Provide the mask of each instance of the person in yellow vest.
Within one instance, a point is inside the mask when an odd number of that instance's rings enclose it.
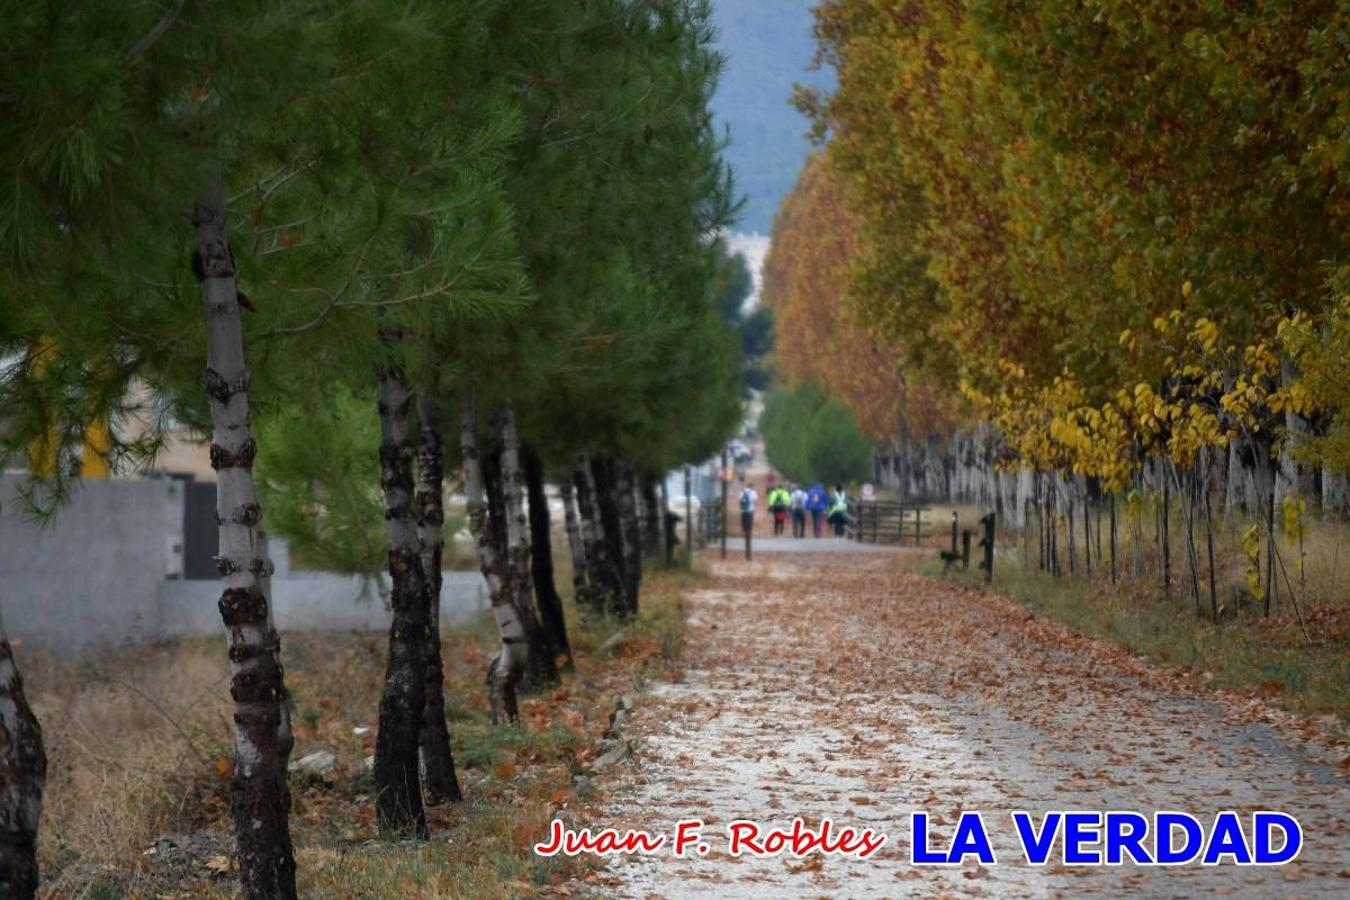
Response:
[[[787,489],[781,484],[771,488],[767,496],[768,506],[773,516],[773,532],[775,536],[781,536],[784,532],[790,505],[790,495]]]
[[[836,485],[832,496],[827,518],[829,522],[834,528],[835,536],[844,537],[846,533],[846,527],[849,519],[848,510],[848,501],[842,485]]]

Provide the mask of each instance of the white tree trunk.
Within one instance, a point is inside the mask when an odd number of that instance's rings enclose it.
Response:
[[[527,634],[515,606],[514,565],[498,552],[498,544],[493,537],[478,440],[475,398],[472,389],[465,388],[461,401],[460,441],[467,514],[481,570],[488,584],[493,611],[499,627],[501,647],[490,671],[490,691],[494,723],[518,720],[517,686],[525,670],[527,659]]]
[[[581,603],[589,585],[585,548],[582,538],[574,487],[570,479],[563,479],[559,488],[564,508],[564,523],[568,544],[572,568],[572,579],[574,590],[574,597]]]
[[[380,478],[389,543],[388,566],[391,582],[391,617],[385,678],[381,695],[373,774],[380,833],[398,837],[424,837],[427,833],[419,770],[421,729],[425,711],[425,666],[428,645],[427,590],[414,496],[414,447],[410,418],[413,397],[399,366],[392,359],[381,366],[378,389],[378,407],[381,426]],[[392,354],[397,352],[398,336],[394,331],[380,335]]]
[[[427,643],[423,665],[424,686],[424,708],[420,744],[426,799],[432,804],[463,799],[453,760],[444,702],[444,679],[439,620],[442,573],[444,506],[443,502],[444,448],[438,399],[425,390],[417,393],[418,427],[418,468],[416,497],[418,529],[426,587]]]
[[[287,762],[291,748],[279,638],[273,626],[266,580],[271,568],[260,528],[262,511],[256,497],[252,466],[256,451],[250,424],[249,372],[246,366],[234,259],[229,246],[223,190],[218,184],[205,201],[195,204],[193,214],[196,237],[193,269],[199,280],[205,314],[208,358],[203,383],[209,398],[212,423],[211,463],[217,474],[218,566],[224,585],[219,607],[228,632],[231,685],[236,726],[233,808],[244,892],[250,898],[295,897],[295,862],[288,827],[290,799],[287,781]]]

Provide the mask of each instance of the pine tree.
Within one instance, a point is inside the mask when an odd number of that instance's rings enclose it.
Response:
[[[54,366],[30,352],[16,381],[24,388],[45,387],[80,398],[78,402],[52,403],[53,391],[26,391],[32,413],[11,435],[15,442],[55,434],[58,445],[118,409],[134,376],[154,389],[188,382],[207,358],[206,392],[196,389],[198,408],[215,420],[212,457],[220,473],[222,616],[231,634],[232,691],[236,706],[235,811],[245,892],[254,897],[294,897],[294,869],[287,826],[286,760],[290,742],[278,649],[265,589],[268,563],[257,532],[260,517],[250,470],[256,447],[249,433],[249,377],[244,362],[236,278],[223,184],[261,160],[249,154],[259,121],[284,132],[286,106],[315,82],[308,66],[309,22],[264,3],[241,3],[128,11],[113,4],[4,11],[4,157],[12,176],[1,191],[4,291],[24,288],[30,312],[5,339],[35,347],[53,347],[46,335],[59,335]],[[61,499],[68,484],[63,466],[43,470],[50,478],[43,496]],[[191,296],[195,274],[208,316],[205,332]],[[194,245],[192,271],[184,262]]]
[[[641,573],[637,483],[717,445],[738,415],[737,339],[717,313],[718,250],[713,237],[735,208],[706,108],[718,69],[705,1],[647,5],[605,0],[576,9],[545,1],[443,5],[375,0],[313,8],[239,1],[130,11],[107,3],[49,10],[10,5],[0,16],[0,158],[15,175],[0,186],[0,291],[30,302],[0,305],[0,350],[20,360],[3,384],[6,460],[35,446],[56,463],[31,502],[57,503],[73,483],[66,468],[88,427],[127,408],[134,383],[188,426],[211,431],[221,522],[222,616],[231,633],[232,692],[236,706],[235,820],[246,896],[294,896],[285,771],[291,740],[253,462],[280,514],[274,523],[342,570],[374,572],[386,539],[395,610],[376,764],[377,808],[387,834],[423,834],[417,754],[428,771],[428,799],[455,795],[435,627],[442,454],[438,420],[457,405],[470,523],[501,627],[502,649],[494,666],[493,709],[499,721],[517,717],[516,685],[556,678],[545,632],[567,647],[548,559],[544,474],[584,469],[578,505],[591,583],[605,585],[617,612],[634,613]],[[154,428],[143,442],[114,441],[105,452],[114,466],[154,453]],[[317,496],[348,547],[334,548],[306,518]],[[345,481],[315,469],[318,450],[353,463]],[[304,448],[286,417],[325,421]],[[374,478],[380,460],[383,511],[352,480]],[[534,493],[533,554],[521,494]],[[269,463],[267,438],[282,451]]]

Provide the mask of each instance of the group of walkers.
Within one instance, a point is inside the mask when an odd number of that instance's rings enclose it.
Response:
[[[817,483],[807,489],[795,484],[774,484],[769,487],[766,502],[772,516],[774,536],[783,536],[790,517],[793,538],[804,538],[806,534],[806,523],[809,515],[814,538],[822,537],[825,523],[831,526],[836,536],[843,537],[848,520],[848,499],[842,485],[835,485],[833,492],[828,493],[822,484]],[[742,532],[749,534],[752,530],[758,493],[749,483],[743,483],[739,499],[742,521]]]

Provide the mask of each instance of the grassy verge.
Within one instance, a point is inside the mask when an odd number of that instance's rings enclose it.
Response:
[[[672,666],[683,642],[683,596],[696,575],[655,572],[644,581],[642,614],[613,641],[618,624],[567,610],[576,667],[551,691],[522,698],[520,726],[496,727],[490,723],[483,672],[497,636],[490,616],[444,634],[448,710],[456,760],[467,800],[428,811],[433,839],[424,843],[388,843],[376,837],[368,759],[373,751],[386,639],[376,634],[283,634],[296,737],[293,760],[322,749],[337,759],[329,770],[309,776],[292,774],[292,823],[302,895],[340,898],[507,897],[544,894],[574,875],[577,862],[540,860],[530,851],[556,813],[582,819],[594,813],[588,779],[573,780],[587,770],[616,699]],[[56,896],[111,898],[142,896],[235,896],[237,874],[230,859],[229,779],[231,736],[224,649],[219,641],[197,639],[70,664],[30,654],[24,664],[30,692],[45,729],[51,768],[40,850],[45,890]]]
[[[1264,697],[1302,715],[1327,717],[1325,723],[1344,736],[1350,728],[1350,607],[1326,604],[1304,612],[1307,633],[1291,610],[1265,619],[1254,606],[1230,606],[1231,611],[1218,623],[1195,615],[1190,598],[1176,588],[1168,599],[1154,583],[1124,579],[1115,585],[1099,574],[1092,577],[1054,577],[1022,562],[1020,554],[1007,553],[996,559],[993,588],[1034,610],[1083,633],[1114,642],[1158,664],[1190,671],[1198,685]],[[929,557],[914,563],[919,572],[940,577],[941,564]],[[982,585],[984,579],[973,571],[946,576]]]

